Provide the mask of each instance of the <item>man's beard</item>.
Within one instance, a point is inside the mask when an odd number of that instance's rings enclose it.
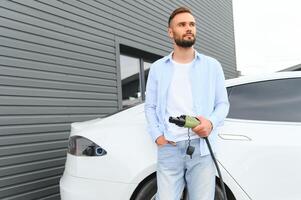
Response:
[[[193,46],[196,40],[196,39],[193,35],[193,39],[189,40],[187,40],[180,38],[174,38],[175,43],[179,46],[185,48],[189,48]]]

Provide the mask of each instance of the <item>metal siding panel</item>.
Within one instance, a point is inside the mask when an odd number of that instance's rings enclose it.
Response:
[[[95,115],[89,114],[87,115],[34,115],[26,116],[28,115],[16,116],[0,116],[0,126],[3,125],[28,125],[32,124],[59,123],[69,123],[77,121],[83,121],[96,118],[99,117],[104,117],[104,115],[94,114]]]
[[[105,18],[111,21],[111,25],[115,28],[115,24],[122,25],[126,27],[130,27],[132,31],[138,32],[140,36],[141,35],[146,35],[153,36],[153,38],[159,39],[163,45],[169,45],[169,42],[165,39],[167,39],[167,35],[165,33],[166,30],[162,31],[158,31],[159,27],[154,28],[153,23],[148,23],[153,21],[151,20],[147,20],[145,21],[137,15],[133,17],[124,11],[119,13],[116,8],[112,8],[104,4],[98,4],[94,2],[70,0],[63,0],[64,3],[71,5],[81,10],[86,11],[91,14],[90,18],[98,22],[99,18]],[[126,29],[122,28],[119,30],[123,31]],[[112,2],[108,2],[109,5]]]
[[[161,29],[163,29],[166,34],[167,28],[166,30],[167,26],[168,18],[170,13],[168,11],[164,11],[161,9],[165,9],[159,4],[152,4],[151,1],[142,1],[138,4],[133,1],[129,0],[126,1],[118,2],[118,4],[124,4],[122,5],[127,7],[127,9],[128,9],[135,13],[139,14],[139,16],[145,16],[147,19],[152,21],[159,25],[160,25]],[[150,4],[152,5],[147,5]]]
[[[48,55],[43,53],[33,52],[18,49],[14,48],[1,46],[2,51],[0,55],[1,56],[7,57],[9,58],[13,58],[25,60],[31,60],[39,62],[48,63],[59,65],[67,66],[72,68],[73,67],[81,68],[79,67],[84,66],[91,69],[99,68],[100,63],[91,63],[85,62],[78,60],[74,60],[62,57],[52,56],[54,55]],[[106,59],[102,59],[102,63],[113,66],[116,62],[111,60]]]
[[[44,0],[36,1],[13,0],[2,2],[0,6],[0,198],[19,200],[33,199],[48,200],[60,200],[58,185],[59,178],[62,173],[71,121],[81,121],[101,117],[118,110],[121,99],[120,74],[118,67],[119,45],[123,44],[159,55],[166,55],[171,51],[172,45],[167,36],[167,22],[170,12],[178,6],[185,5],[191,7],[201,25],[198,29],[199,39],[195,45],[196,49],[218,59],[222,64],[227,78],[236,76],[235,50],[233,28],[232,2],[227,0],[219,1],[187,1],[179,0],[171,2],[167,1],[139,1],[127,0],[123,1],[79,0],[70,0],[52,1]]]
[[[142,42],[146,40],[150,42],[146,44],[159,48],[165,48],[168,42],[160,40],[147,33],[140,29],[139,30],[135,29],[135,23],[133,23],[130,27],[120,23],[115,23],[110,19],[103,17],[97,17],[88,12],[83,11],[83,10],[72,5],[66,3],[41,0],[45,5],[49,5],[50,9],[47,10],[53,10],[57,14],[63,11],[68,11],[68,13],[63,13],[70,18],[75,19],[79,22],[83,23],[83,24],[91,26],[95,28],[102,27],[108,32],[120,36],[124,36],[132,40],[137,40]],[[162,45],[165,43],[166,45]]]
[[[22,22],[11,19],[4,16],[0,14],[0,20],[1,28],[6,28],[8,33],[10,31],[15,31],[14,35],[22,33],[25,35],[31,35],[37,38],[37,41],[42,40],[51,40],[50,45],[54,41],[65,43],[68,45],[75,45],[79,47],[89,48],[91,52],[94,50],[99,51],[112,52],[114,51],[112,42],[108,43],[99,44],[103,39],[93,40],[93,35],[83,34],[83,32],[71,30],[66,30],[67,28],[61,29],[66,31],[62,32],[57,31],[54,29],[46,29],[42,27],[39,27],[35,25]],[[4,37],[6,34],[4,31]]]
[[[11,115],[29,115],[36,114],[34,115],[41,114],[64,114],[68,113],[75,114],[99,114],[112,113],[117,110],[117,107],[77,107],[62,107],[32,106],[21,106],[23,107],[17,106],[0,106],[0,116]]]
[[[65,157],[61,157],[63,158],[48,159],[46,160],[27,163],[21,164],[16,164],[12,166],[4,167],[0,167],[0,176],[2,177],[6,177],[14,175],[23,174],[34,171],[42,169],[47,169],[61,166],[65,163],[66,159]],[[7,185],[10,183],[6,183],[6,184],[2,185],[2,187]],[[1,198],[1,193],[0,196]]]
[[[2,171],[3,168],[1,168],[2,167],[4,167],[8,165],[18,165],[23,166],[22,163],[28,163],[33,164],[33,162],[38,162],[42,160],[47,160],[57,158],[59,157],[64,158],[66,154],[66,149],[65,147],[62,149],[58,149],[46,151],[42,151],[30,153],[21,153],[16,155],[8,156],[0,158],[0,165],[1,170],[4,174],[5,172],[5,170]],[[11,170],[11,166],[7,168]],[[17,171],[14,172],[17,173]]]
[[[67,90],[51,89],[34,88],[26,87],[20,87],[4,86],[0,86],[0,95],[3,96],[16,96],[37,97],[47,97],[51,98],[55,97],[60,98],[68,98],[89,99],[110,100],[114,100],[116,101],[117,96],[116,94],[106,93],[101,93],[101,91],[97,92],[72,91]],[[1,116],[1,111],[0,114]]]
[[[168,37],[166,34],[166,24],[163,20],[158,20],[158,15],[151,15],[148,10],[143,10],[134,6],[139,4],[130,5],[124,1],[109,1],[104,4],[100,2],[94,1],[81,1],[81,2],[91,6],[98,9],[106,15],[107,13],[115,17],[115,23],[125,23],[131,25],[134,21],[136,25],[138,25],[137,29],[144,29],[148,34],[152,33],[153,37],[157,37],[162,39],[168,42]],[[140,4],[142,4],[146,1],[141,1]],[[163,15],[160,12],[159,15]]]
[[[38,152],[42,151],[59,149],[66,148],[68,144],[67,140],[66,142],[66,137],[64,137],[63,140],[48,141],[44,142],[40,141],[37,143],[22,144],[18,144],[2,146],[0,148],[0,154],[1,158],[3,156],[15,155],[27,153]]]
[[[114,73],[115,72],[113,67],[106,65],[103,64],[103,62],[99,63],[95,69],[95,67],[91,68],[91,66],[83,65],[79,66],[81,67],[75,66],[65,65],[62,63],[52,62],[48,62],[42,61],[33,57],[34,58],[27,58],[23,56],[23,57],[19,58],[14,55],[15,54],[10,54],[6,57],[5,54],[0,55],[4,58],[0,61],[2,61],[4,66],[20,67],[28,69],[33,69],[37,71],[55,72],[64,74],[68,73],[80,75],[79,71],[83,71],[86,70],[85,74],[86,73],[90,71],[95,71],[95,72],[94,76],[98,77],[100,73],[103,77],[104,72],[110,73]],[[33,54],[37,56],[40,54]],[[4,50],[4,47],[0,48]]]
[[[100,41],[93,42],[86,41],[90,38],[83,39],[79,39],[75,37],[71,37],[69,31],[69,37],[64,37],[61,41],[59,37],[51,38],[49,34],[45,35],[39,35],[35,32],[30,29],[25,29],[26,25],[19,27],[23,29],[15,29],[18,27],[12,27],[13,25],[18,24],[22,25],[23,23],[10,20],[2,19],[1,18],[2,22],[6,21],[7,23],[5,27],[3,26],[0,27],[1,36],[7,38],[14,39],[27,42],[34,44],[42,45],[55,48],[82,53],[80,54],[91,55],[97,57],[108,56],[108,58],[113,58],[114,54],[111,55],[107,53],[114,53],[114,49],[112,46],[112,42],[107,45],[97,43]],[[42,29],[37,28],[38,31]],[[10,27],[10,23],[13,23]],[[48,31],[51,33],[51,30]],[[64,36],[63,34],[60,35]]]
[[[61,194],[53,194],[55,195],[51,195],[46,197],[39,198],[38,200],[61,200],[60,195]]]
[[[51,89],[55,89],[62,90],[62,87],[63,88],[69,92],[72,91],[86,92],[90,92],[101,93],[99,92],[108,93],[117,93],[116,91],[116,87],[112,86],[103,86],[87,84],[74,83],[66,82],[61,82],[54,80],[47,80],[37,79],[37,77],[28,77],[24,78],[22,77],[6,76],[0,75],[0,85],[13,86],[20,86],[30,88],[38,88]]]
[[[3,190],[1,190],[0,197],[4,197],[12,195],[25,193],[29,191],[35,190],[46,187],[50,185],[56,185],[56,184],[59,180],[60,176],[53,176],[55,177],[45,178],[40,180],[27,182],[27,183],[20,184],[10,187],[7,188]],[[21,198],[20,196],[19,198]]]
[[[95,85],[102,85],[114,86],[116,83],[116,75],[114,74],[99,72],[94,72],[94,77],[92,72],[87,71],[83,70],[77,70],[80,72],[83,71],[81,76],[80,74],[75,74],[74,71],[78,71],[75,69],[69,68],[70,73],[69,74],[67,70],[65,73],[59,72],[49,72],[37,70],[25,69],[21,67],[18,67],[6,65],[5,59],[3,59],[4,64],[0,66],[0,72],[2,76],[13,76],[31,78],[35,78],[52,80],[63,81],[77,82],[84,83],[89,83]],[[96,77],[98,75],[101,77]]]
[[[24,1],[22,0],[17,3],[7,1],[0,6],[0,16],[6,19],[11,19],[20,22],[25,25],[26,24],[32,27],[37,27],[42,29],[49,30],[52,32],[62,33],[66,35],[71,35],[75,37],[81,38],[85,40],[89,40],[94,42],[103,44],[110,45],[113,38],[113,35],[106,33],[106,30],[98,29],[88,24],[83,23],[80,19],[76,19],[67,12],[59,9],[55,9],[42,3],[34,1]],[[58,4],[60,2],[56,1],[54,4]]]
[[[22,174],[18,174],[11,176],[4,177],[0,177],[0,187],[3,188],[4,186],[8,186],[8,183],[10,186],[14,185],[24,183],[31,181],[37,180],[48,177],[61,175],[63,173],[64,167],[62,166],[58,166],[60,167],[53,167],[48,169],[37,170],[27,173]]]
[[[20,193],[19,195],[17,191],[16,192],[17,195],[11,196],[9,198],[5,198],[5,200],[30,200],[37,199],[49,196],[50,195],[57,194],[59,191],[59,186],[57,184],[49,186],[49,184],[48,183],[48,187],[44,187],[40,189],[38,189],[38,188],[32,191]]]
[[[117,102],[106,100],[108,101],[102,100],[92,100],[72,99],[65,99],[67,98],[62,99],[46,98],[26,97],[20,97],[2,96],[0,99],[0,106],[52,106],[63,106],[74,107],[78,106],[87,107],[96,107],[100,106],[109,107],[115,107],[117,106]]]
[[[112,53],[108,53],[100,51],[97,56],[93,55],[92,56],[71,50],[65,50],[61,48],[54,47],[50,47],[43,45],[37,44],[31,43],[33,42],[22,41],[16,38],[21,38],[23,36],[17,36],[14,38],[0,37],[0,44],[5,47],[18,49],[20,50],[34,52],[39,53],[43,52],[43,54],[48,55],[76,60],[84,62],[93,63],[98,63],[96,64],[103,62],[103,58],[114,60],[116,58],[115,57]]]
[[[6,127],[1,127],[0,132],[1,130],[1,133],[0,138],[1,136],[0,146],[16,145],[43,142],[60,140],[64,140],[68,139],[69,135],[69,125],[48,124],[43,124],[41,125],[25,125]]]

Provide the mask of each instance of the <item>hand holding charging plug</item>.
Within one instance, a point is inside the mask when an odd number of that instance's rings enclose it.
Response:
[[[201,137],[207,137],[209,136],[211,132],[213,127],[211,122],[207,119],[202,116],[197,116],[199,117],[195,117],[200,121],[200,124],[193,128],[192,129],[195,133]]]

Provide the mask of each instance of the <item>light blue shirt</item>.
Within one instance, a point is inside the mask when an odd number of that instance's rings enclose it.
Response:
[[[195,50],[195,57],[189,73],[191,84],[193,103],[193,111],[198,116],[202,116],[210,120],[213,126],[213,129],[209,137],[210,142],[214,152],[215,150],[215,145],[217,137],[217,128],[223,124],[223,122],[227,115],[229,110],[229,105],[227,92],[224,84],[225,80],[221,65],[217,60],[199,53]],[[172,53],[167,56],[153,63],[150,69],[146,89],[145,111],[148,127],[148,131],[154,142],[159,136],[164,135],[167,140],[172,141],[176,141],[173,135],[167,131],[167,125],[165,120],[167,99],[168,89],[173,75],[172,58]],[[201,155],[208,155],[209,151],[204,139],[200,138],[200,147]]]

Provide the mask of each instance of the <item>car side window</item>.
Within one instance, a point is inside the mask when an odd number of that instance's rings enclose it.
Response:
[[[230,110],[228,116],[229,118],[244,119],[253,120],[276,121],[297,122],[301,122],[301,78],[290,78],[288,79],[282,79],[258,82],[240,85],[231,87],[231,91],[229,95],[230,106]]]

